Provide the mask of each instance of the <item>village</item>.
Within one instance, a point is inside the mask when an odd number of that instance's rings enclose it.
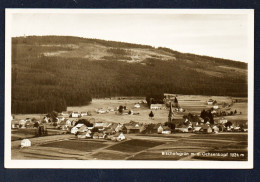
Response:
[[[232,122],[227,119],[231,115],[238,117],[243,113],[240,111],[231,109],[232,104],[239,101],[232,99],[230,104],[225,102],[219,103],[211,98],[205,101],[203,110],[201,112],[197,111],[197,114],[187,111],[188,107],[181,107],[186,104],[180,104],[177,99],[177,95],[171,94],[164,94],[163,103],[160,104],[151,102],[150,105],[150,109],[146,100],[141,100],[128,106],[122,105],[115,107],[110,106],[101,108],[96,108],[94,113],[89,111],[65,111],[58,113],[54,111],[38,119],[34,118],[28,118],[20,119],[13,118],[11,123],[12,131],[12,140],[21,139],[25,139],[22,137],[19,138],[19,131],[23,133],[27,131],[32,134],[31,137],[35,137],[42,136],[60,134],[71,134],[80,139],[103,139],[115,141],[121,141],[126,140],[125,134],[155,134],[170,135],[178,133],[214,134],[217,134],[221,132],[247,132],[247,122]],[[145,116],[146,122],[142,122],[134,120],[130,120],[129,122],[113,122],[99,121],[97,116],[112,114],[118,117],[122,116],[126,117],[136,115],[140,116],[141,107],[150,112]],[[158,111],[163,111],[165,114],[164,118],[169,117],[163,122],[154,122]],[[117,98],[117,100],[123,100],[126,98]]]

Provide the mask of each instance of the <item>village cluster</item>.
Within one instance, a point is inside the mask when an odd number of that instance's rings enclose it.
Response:
[[[121,141],[126,139],[125,134],[129,134],[133,133],[138,134],[168,134],[180,132],[183,133],[207,133],[230,132],[247,131],[247,127],[238,126],[234,125],[223,116],[231,114],[220,110],[216,100],[208,99],[207,104],[210,108],[210,109],[202,111],[200,116],[189,113],[190,114],[184,114],[182,119],[176,119],[174,115],[181,112],[185,112],[185,109],[181,108],[176,97],[168,94],[164,98],[164,104],[153,103],[151,99],[150,109],[151,111],[149,115],[151,120],[153,117],[153,110],[164,109],[169,109],[168,121],[164,123],[142,123],[134,121],[127,123],[99,122],[95,120],[90,112],[80,112],[66,111],[59,113],[53,112],[46,115],[41,120],[37,120],[34,118],[28,118],[21,120],[12,119],[12,129],[18,128],[22,129],[27,128],[37,128],[36,132],[38,136],[47,135],[50,128],[63,131],[66,133],[74,134],[78,138],[106,139],[116,141]],[[110,107],[105,109],[101,108],[95,110],[99,114],[104,114],[110,112],[115,112],[115,114],[139,114],[138,112],[134,112],[125,106],[119,106],[115,108]],[[142,104],[147,104],[147,101],[141,101],[133,105],[134,108],[140,108]],[[237,114],[237,111],[232,112],[232,114]],[[218,119],[213,120],[217,115]]]

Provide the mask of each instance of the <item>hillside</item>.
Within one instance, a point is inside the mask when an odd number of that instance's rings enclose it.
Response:
[[[200,95],[217,95],[240,96],[247,96],[247,64],[245,63],[191,54],[185,54],[166,48],[155,48],[151,46],[93,39],[88,39],[76,37],[54,36],[32,36],[28,37],[17,37],[12,39],[12,113],[44,113],[54,110],[60,111],[65,110],[67,106],[86,105],[95,97],[126,96],[143,96],[153,93],[161,93],[165,92],[172,93]]]

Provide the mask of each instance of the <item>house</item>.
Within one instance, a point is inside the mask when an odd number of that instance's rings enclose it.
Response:
[[[111,128],[105,128],[104,131],[105,134],[110,135],[114,134],[115,132],[115,130]]]
[[[163,129],[162,134],[171,134],[171,130],[168,126],[164,126],[162,127]]]
[[[163,105],[161,104],[151,104],[150,107],[150,109],[159,110],[157,109],[162,109]]]
[[[234,127],[234,131],[241,131],[241,129],[238,125],[237,127]]]
[[[93,135],[93,139],[98,139],[99,137],[99,133],[97,132],[96,131]]]
[[[213,105],[214,100],[212,99],[210,99],[207,101],[208,105]]]
[[[45,116],[44,115],[43,122],[48,123],[49,123],[49,118]]]
[[[121,141],[126,139],[125,135],[122,133],[118,133],[114,135],[111,139],[112,140],[117,141]]]
[[[147,101],[145,100],[142,101],[143,104],[147,104]]]
[[[98,123],[94,123],[93,127],[98,128],[99,131],[104,130],[104,123],[100,122],[96,122]]]
[[[230,132],[233,131],[234,127],[233,129],[233,126],[229,126],[231,127],[226,127],[226,131]]]
[[[175,130],[176,130],[183,133],[188,133],[189,131],[188,127],[186,128],[182,127],[184,128],[175,128]]]
[[[184,112],[185,110],[183,108],[179,108],[179,112]]]
[[[104,123],[102,122],[96,122],[95,124],[94,122],[94,127],[99,128],[103,128],[104,127]]]
[[[114,112],[116,110],[112,107],[108,107],[107,110],[109,112]]]
[[[58,118],[57,116],[57,121],[58,123],[65,120],[65,118],[61,116],[59,116]]]
[[[135,121],[132,120],[127,124],[135,126],[138,125],[139,127],[139,123]]]
[[[34,122],[33,122],[30,120],[26,120],[25,127],[28,128],[33,128],[34,126]]]
[[[128,124],[124,125],[124,127],[122,129],[123,133],[140,133],[141,128],[138,124],[138,126],[129,124]]]
[[[78,132],[86,132],[88,130],[87,126],[83,124],[78,130]]]
[[[212,127],[212,132],[218,133],[219,131],[219,127],[217,127],[216,125]]]
[[[72,128],[71,131],[72,134],[76,134],[78,131],[84,124],[78,124]]]
[[[86,112],[81,112],[80,116],[81,114],[81,117],[86,116],[89,114]]]
[[[77,137],[78,138],[82,139],[86,138],[86,133],[88,132],[84,131],[86,132],[79,132],[78,130]]]
[[[67,117],[69,117],[70,114],[68,112],[64,111],[62,111],[61,115]]]
[[[219,121],[220,124],[224,124],[228,122],[228,120],[224,118],[221,118]]]
[[[72,125],[72,122],[68,119],[63,120],[65,121],[65,125],[69,127],[73,126]]]
[[[28,139],[23,139],[21,142],[21,148],[26,147],[30,147],[31,145],[31,141]]]
[[[19,121],[17,120],[12,120],[11,123],[11,127],[14,128],[19,128]]]
[[[91,138],[91,132],[92,134],[91,130],[87,130],[86,133],[86,138]]]
[[[192,129],[194,130],[192,131],[196,133],[201,131],[202,127],[203,126],[196,126]]]
[[[103,127],[106,128],[110,127],[112,124],[113,123],[104,123]]]
[[[72,112],[71,115],[72,118],[78,118],[80,115],[80,113],[78,112]]]
[[[135,114],[134,113],[133,110],[129,110],[128,114],[131,115]]]
[[[189,124],[188,128],[188,132],[192,132],[193,130],[192,124]]]
[[[172,100],[175,99],[176,95],[174,94],[164,93],[164,98],[168,100]]]
[[[107,134],[102,133],[98,133],[98,138],[100,139],[104,139],[106,135]]]
[[[126,128],[123,126],[125,125],[123,125],[119,123],[119,124],[111,124],[113,125],[109,127],[113,129],[114,128],[114,125],[116,125],[115,129],[114,129],[117,133],[118,132],[125,130],[126,132]]]
[[[213,108],[214,109],[218,109],[220,107],[218,105],[214,105]]]
[[[210,112],[213,114],[217,114],[217,112],[218,111],[214,110]]]
[[[71,126],[71,121],[67,119],[66,119],[62,121],[57,124],[64,130],[67,130],[69,126],[70,128]]]
[[[78,120],[75,120],[71,121],[71,126],[75,126],[75,125]]]
[[[212,133],[212,129],[209,125],[205,125],[202,127],[202,131],[205,133]]]
[[[149,124],[143,127],[145,127],[145,128],[144,132],[147,133],[151,133],[149,134],[154,133],[158,133],[158,128],[163,125],[160,123],[156,123],[158,124]],[[160,133],[160,130],[159,131]]]
[[[62,125],[58,128],[61,128],[61,130],[69,130],[69,127],[65,125]]]
[[[26,120],[20,120],[19,123],[19,127],[21,128],[25,128]]]
[[[89,131],[90,130],[91,130],[95,127],[91,126],[93,127],[87,127]]]
[[[112,124],[108,127],[111,129],[115,130],[118,126],[119,125],[121,124],[119,123],[120,124],[115,123],[110,123]]]
[[[140,108],[140,104],[135,104],[134,107],[136,108]]]
[[[103,114],[107,112],[107,111],[102,109],[98,109],[97,112],[99,114]]]
[[[162,134],[163,130],[163,127],[160,125],[157,129],[157,133],[160,134]]]

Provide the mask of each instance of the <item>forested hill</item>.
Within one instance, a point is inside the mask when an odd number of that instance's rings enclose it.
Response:
[[[162,92],[181,94],[218,95],[241,96],[247,96],[247,64],[245,63],[191,54],[185,54],[166,48],[155,48],[151,46],[84,38],[61,36],[30,36],[12,38],[12,113],[44,113],[54,110],[60,111],[66,110],[66,106],[85,105],[91,101],[91,98],[99,97],[122,96],[145,96],[152,93],[164,93]]]

